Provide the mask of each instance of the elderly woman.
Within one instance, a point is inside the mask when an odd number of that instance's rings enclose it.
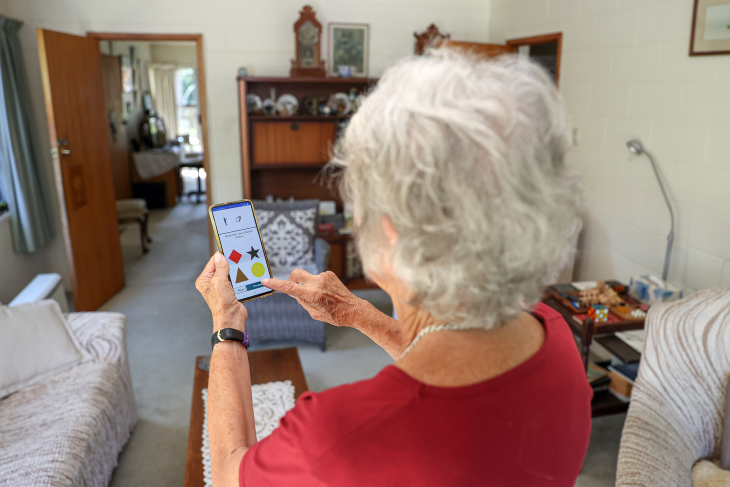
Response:
[[[398,322],[351,294],[330,271],[316,276],[295,269],[288,281],[263,280],[264,286],[293,296],[316,319],[361,330],[396,360],[371,379],[316,393],[305,393],[272,434],[258,443],[255,433],[246,347],[234,341],[216,344],[211,359],[208,414],[213,478],[215,487],[277,485],[316,486],[429,485],[574,486],[589,442],[591,395],[573,337],[561,316],[538,302],[541,287],[569,257],[578,191],[563,159],[570,144],[567,119],[550,76],[528,60],[508,57],[490,61],[469,58],[450,51],[435,51],[424,57],[407,59],[388,70],[354,117],[336,148],[333,164],[341,168],[343,195],[355,204],[358,248],[368,276],[392,297]],[[225,259],[216,253],[196,283],[212,310],[214,330],[230,327],[245,331],[247,312],[234,296]]]

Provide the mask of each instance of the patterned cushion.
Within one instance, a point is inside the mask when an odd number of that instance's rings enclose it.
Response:
[[[315,220],[318,208],[319,200],[314,199],[289,202],[267,202],[258,200],[253,203],[268,257],[272,267],[294,267],[314,263]]]

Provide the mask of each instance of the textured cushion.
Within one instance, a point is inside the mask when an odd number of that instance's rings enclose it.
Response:
[[[646,321],[646,341],[637,379],[632,390],[631,401],[620,444],[616,483],[617,487],[632,486],[686,487],[692,484],[692,467],[699,458],[715,458],[719,455],[725,394],[730,374],[730,288],[702,290],[680,301],[655,305],[649,311]]]
[[[137,419],[125,344],[125,318],[120,313],[73,313],[68,316],[68,322],[81,345],[94,358],[30,386],[0,401],[0,487],[92,487],[109,485],[118,457]]]
[[[254,207],[269,261],[272,267],[295,267],[314,262],[315,219],[317,214],[319,200],[314,199],[289,202],[277,202],[253,201]]]
[[[117,200],[116,204],[118,219],[122,220],[125,219],[136,219],[143,218],[147,207],[145,199],[125,199],[123,200]]]
[[[61,311],[58,303],[52,300],[44,300],[11,307],[0,307],[0,398],[13,393],[31,384],[35,383],[91,358],[90,354],[80,346]]]

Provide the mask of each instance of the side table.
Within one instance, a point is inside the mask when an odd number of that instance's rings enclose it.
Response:
[[[555,310],[565,319],[574,335],[580,342],[580,354],[585,368],[587,369],[589,360],[590,346],[594,340],[625,363],[634,363],[640,361],[640,354],[615,336],[616,332],[644,329],[644,320],[621,321],[610,323],[594,323],[592,319],[587,317],[579,324],[574,317],[576,313],[552,295],[555,290],[548,286],[542,302]],[[595,417],[620,413],[628,410],[628,403],[624,403],[608,391],[595,391],[592,403],[592,416]],[[622,294],[621,298],[629,298]]]

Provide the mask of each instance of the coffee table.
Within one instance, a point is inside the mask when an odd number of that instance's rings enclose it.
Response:
[[[283,349],[257,351],[248,353],[250,368],[251,384],[261,384],[274,381],[290,380],[295,388],[295,399],[308,390],[296,347]],[[201,390],[208,387],[209,365],[210,356],[197,356],[196,363],[187,454],[185,480],[184,487],[204,487],[202,457],[202,432],[204,407]]]

